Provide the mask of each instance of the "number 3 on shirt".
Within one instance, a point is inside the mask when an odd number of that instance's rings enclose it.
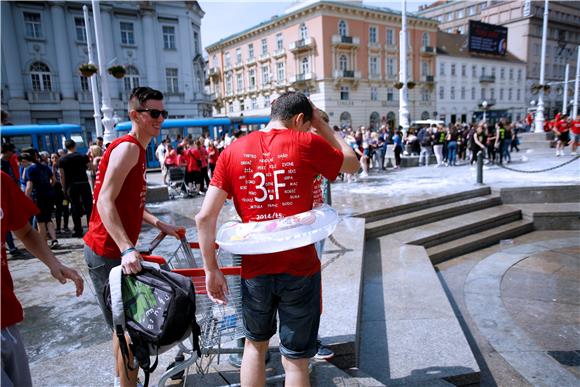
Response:
[[[265,174],[261,172],[258,172],[253,175],[254,178],[260,176],[261,180],[260,184],[256,185],[256,189],[263,191],[263,196],[255,198],[256,202],[262,202],[269,198],[270,200],[274,199],[273,195],[268,195],[267,189],[265,188],[266,178]],[[277,201],[279,198],[279,188],[283,188],[287,184],[278,182],[278,175],[284,174],[286,170],[273,170],[274,184],[275,198]]]

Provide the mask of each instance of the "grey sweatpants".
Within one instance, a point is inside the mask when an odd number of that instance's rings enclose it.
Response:
[[[1,387],[27,387],[32,386],[32,384],[28,360],[22,339],[16,325],[11,325],[1,330]]]

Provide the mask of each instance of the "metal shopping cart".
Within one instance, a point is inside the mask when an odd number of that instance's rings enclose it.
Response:
[[[195,287],[196,299],[196,318],[201,330],[200,344],[201,350],[201,357],[193,349],[191,338],[188,346],[184,343],[179,343],[179,350],[183,360],[174,362],[172,367],[167,370],[160,378],[158,386],[164,386],[170,378],[183,373],[192,366],[195,366],[196,372],[200,374],[205,374],[217,356],[218,364],[220,354],[241,353],[241,348],[223,348],[222,345],[233,342],[237,339],[244,337],[242,317],[240,274],[241,276],[240,257],[231,255],[219,250],[219,246],[215,244],[218,251],[218,262],[227,281],[229,292],[227,305],[219,305],[214,303],[209,299],[205,284],[205,277],[199,244],[195,242],[190,243],[185,239],[185,234],[181,235],[180,243],[174,254],[167,259],[159,256],[150,255],[166,235],[161,233],[153,240],[148,248],[141,251],[145,260],[157,263],[162,267],[185,276],[191,277]]]

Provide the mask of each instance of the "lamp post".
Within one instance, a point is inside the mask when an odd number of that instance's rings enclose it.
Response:
[[[95,34],[95,38],[97,49],[97,53],[99,65],[99,73],[101,81],[102,95],[102,104],[101,108],[104,118],[101,120],[104,127],[104,143],[110,143],[116,138],[112,130],[114,125],[113,114],[113,109],[111,106],[111,102],[108,85],[106,63],[102,41],[101,19],[99,2],[96,0],[92,0],[92,4],[94,17]]]
[[[407,38],[406,15],[406,0],[402,0],[402,28],[400,32],[400,63],[399,80],[403,85],[400,90],[400,96],[399,119],[400,125],[405,133],[406,133],[409,127],[408,95],[407,78]]]
[[[578,100],[580,77],[580,44],[578,47],[578,52],[576,70],[575,88],[574,97],[573,109],[572,114],[572,118],[575,119],[578,117]]]
[[[94,114],[95,126],[97,137],[103,136],[103,131],[101,119],[101,115],[99,110],[98,101],[99,100],[96,75],[95,73],[94,75],[90,77]],[[83,11],[86,33],[86,37],[88,52],[89,64],[95,64],[94,60],[94,56],[92,44],[92,35],[90,25],[90,20],[87,6],[83,4]]]
[[[569,64],[566,64],[565,71],[565,77],[563,91],[563,103],[562,114],[565,115],[567,114],[568,96],[568,91],[569,71]]]
[[[548,0],[545,0],[544,8],[543,23],[543,29],[542,40],[541,53],[540,76],[540,88],[538,97],[537,110],[535,120],[535,133],[542,133],[544,125],[544,103],[545,69],[546,44],[547,42],[548,14],[549,11],[548,6]]]
[[[483,114],[483,120],[485,124],[486,122],[486,113],[488,105],[488,102],[485,100],[483,100],[481,106],[482,104]]]

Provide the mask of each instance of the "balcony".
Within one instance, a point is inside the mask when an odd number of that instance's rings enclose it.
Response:
[[[212,101],[216,102],[222,99],[222,95],[221,91],[216,91],[210,94],[211,98]]]
[[[437,50],[433,47],[429,46],[424,46],[422,47],[421,47],[420,51],[422,55],[435,55],[436,51]]]
[[[217,67],[211,67],[209,70],[209,76],[210,78],[214,78],[219,79],[220,71],[221,70]]]
[[[395,44],[386,44],[385,46],[385,50],[388,52],[398,52],[398,46]]]
[[[360,38],[358,37],[351,36],[333,35],[332,38],[332,44],[337,47],[342,47],[351,48],[358,47],[360,44]]]
[[[62,98],[60,93],[55,91],[26,91],[26,95],[28,102],[33,103],[51,103],[60,102]]]
[[[305,73],[297,74],[294,76],[290,77],[289,81],[291,84],[295,84],[306,83],[313,81],[316,79],[316,74],[312,72],[308,72],[310,73]]]
[[[493,75],[481,75],[479,79],[480,83],[491,83],[495,82],[495,76]]]
[[[434,81],[434,76],[432,75],[423,75],[422,77],[422,81],[428,83],[433,83]]]
[[[237,70],[243,68],[244,63],[240,59],[240,61],[235,63],[234,68],[235,69]]]
[[[370,42],[369,41],[368,46],[369,51],[380,51],[381,49],[381,44],[378,42]]]
[[[289,50],[294,53],[300,52],[303,51],[311,50],[315,47],[315,42],[313,38],[309,37],[308,38],[299,40],[294,42],[290,43]]]
[[[255,56],[248,58],[246,61],[246,65],[249,66],[256,64],[256,57]]]
[[[286,55],[285,49],[278,49],[280,50],[276,50],[272,56],[276,59]]]
[[[93,103],[92,94],[90,91],[79,91],[77,92],[76,93],[76,100],[82,103]]]
[[[382,78],[381,74],[377,73],[369,73],[368,75],[368,79],[371,81],[381,81],[382,79]]]
[[[270,54],[266,53],[261,55],[260,54],[259,61],[260,62],[265,62],[269,60],[270,60]]]
[[[226,63],[224,67],[224,72],[231,71],[233,68],[231,64],[232,63]]]
[[[359,80],[361,79],[361,75],[360,71],[348,70],[335,70],[334,73],[334,78],[337,79],[341,79],[350,80],[348,79],[355,80]]]

